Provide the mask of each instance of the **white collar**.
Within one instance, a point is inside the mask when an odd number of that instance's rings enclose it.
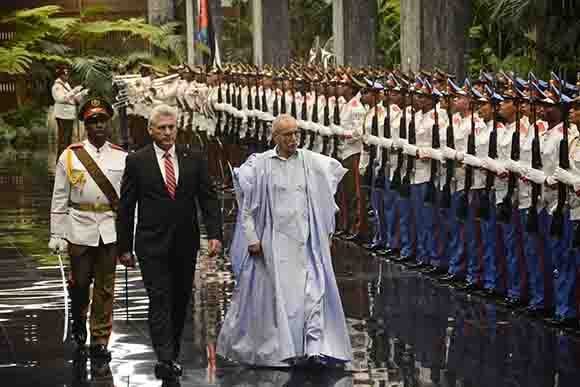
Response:
[[[109,148],[109,142],[108,144],[107,140],[101,148],[98,148],[94,145],[87,139],[83,141],[84,147],[91,151],[93,153],[99,153],[102,151],[107,151]]]
[[[176,156],[175,145],[174,145],[167,151],[163,150],[163,149],[156,145],[156,143],[153,143],[154,149],[157,157],[159,158],[163,158],[163,156],[167,153],[169,153],[174,160]]]

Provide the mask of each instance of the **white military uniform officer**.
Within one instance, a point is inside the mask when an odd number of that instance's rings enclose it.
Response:
[[[92,99],[83,105],[78,117],[85,122],[88,140],[68,147],[59,158],[56,168],[51,210],[51,237],[49,248],[62,251],[68,247],[70,258],[70,276],[69,289],[71,296],[72,338],[77,350],[83,351],[87,337],[86,326],[87,311],[91,304],[90,321],[90,354],[93,359],[109,361],[111,357],[107,347],[112,328],[112,316],[115,276],[115,268],[117,262],[115,216],[113,209],[117,203],[109,201],[104,192],[108,192],[104,178],[100,184],[90,174],[84,164],[91,165],[91,159],[109,182],[119,197],[121,180],[124,172],[126,153],[119,147],[107,141],[109,121],[113,114],[111,105],[100,99]],[[93,283],[92,304],[90,289]],[[104,186],[103,191],[98,185]]]

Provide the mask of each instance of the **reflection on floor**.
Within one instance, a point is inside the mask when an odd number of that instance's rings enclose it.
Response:
[[[348,322],[355,356],[352,373],[325,372],[321,373],[295,372],[244,368],[215,359],[213,349],[220,326],[227,309],[234,283],[228,258],[210,260],[202,254],[198,260],[191,314],[188,318],[182,356],[185,371],[182,386],[260,386],[264,387],[301,386],[395,386],[494,387],[498,386],[545,387],[577,386],[580,379],[580,340],[547,328],[541,323],[516,315],[493,304],[455,292],[400,266],[375,258],[354,244],[338,241],[335,245],[334,264]],[[65,310],[60,268],[57,257],[49,255],[46,249],[51,182],[47,175],[47,165],[54,165],[54,157],[41,150],[33,152],[0,152],[0,304],[0,376],[5,386],[160,386],[151,373],[155,359],[150,345],[146,320],[147,300],[138,269],[129,271],[126,285],[124,268],[118,266],[114,329],[110,347],[114,357],[109,367],[100,368],[93,364],[73,364],[70,343],[62,340]],[[224,197],[225,217],[231,234],[232,197]]]

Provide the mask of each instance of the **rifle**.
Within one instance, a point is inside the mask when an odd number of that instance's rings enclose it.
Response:
[[[369,162],[365,176],[366,185],[372,186],[374,179],[374,166],[377,155],[377,148],[374,146],[369,144],[365,144],[365,148],[369,153]],[[376,94],[373,90],[373,99],[374,113],[372,118],[371,127],[371,135],[376,137],[378,134],[378,103]],[[373,81],[373,86],[370,87],[374,87],[375,81]]]
[[[340,117],[339,97],[338,92],[338,83],[335,87],[335,98],[334,113],[333,122],[335,126],[341,126]],[[339,135],[334,134],[333,139],[333,146],[332,153],[331,157],[337,160],[338,160]]]
[[[385,185],[386,175],[386,170],[388,165],[389,157],[389,151],[387,148],[383,148],[381,154],[381,164],[377,176],[375,180],[375,187],[384,189]],[[385,108],[386,112],[385,117],[383,123],[383,132],[384,137],[389,139],[392,137],[391,128],[390,101],[390,89],[387,87],[385,87],[386,104]]]
[[[224,141],[226,142],[229,140],[230,136],[230,131],[231,131],[230,127],[232,120],[232,114],[226,112],[226,119],[225,124],[223,130]],[[232,102],[231,89],[231,78],[227,76],[226,83],[226,106],[230,106]]]
[[[444,185],[442,190],[441,205],[442,208],[451,208],[451,187],[455,174],[455,160],[447,159],[446,162],[446,177]],[[451,94],[447,92],[446,96],[447,102],[447,112],[449,124],[446,130],[446,146],[451,149],[455,149],[454,137],[454,133],[453,114],[451,108]]]
[[[457,215],[459,219],[467,220],[469,209],[469,196],[471,188],[473,184],[474,174],[474,167],[466,164],[465,167],[465,176],[464,193],[460,201],[457,211]],[[469,136],[468,134],[467,150],[467,154],[475,156],[476,155],[475,134],[475,105],[473,101],[473,95],[470,102],[471,118],[471,128]]]
[[[217,119],[215,131],[215,136],[219,138],[223,135],[221,129],[223,112],[219,109],[217,112]],[[217,99],[218,104],[223,104],[222,86],[221,81],[221,77],[218,77],[218,101]]]
[[[248,88],[247,98],[246,96],[247,111],[251,114],[250,115],[247,120],[247,129],[245,139],[246,141],[250,140],[251,136],[251,133],[253,125],[253,117],[252,119],[253,111],[253,102],[251,92],[251,83],[249,78],[250,76],[249,74],[246,79],[246,83]]]
[[[565,209],[567,201],[567,193],[568,187],[563,182],[558,182],[558,199],[557,206],[553,214],[553,218],[550,231],[552,236],[559,237],[563,237],[564,233],[565,215]],[[559,105],[562,110],[563,116],[563,137],[560,142],[559,151],[559,164],[560,168],[567,170],[570,168],[568,135],[569,124],[568,120],[569,104],[562,101],[562,90],[554,90],[555,94],[560,97]],[[563,84],[559,81],[560,87]],[[555,89],[553,85],[551,89]]]
[[[258,78],[260,74],[256,73],[255,82],[255,86],[256,90],[254,98],[254,105],[255,111],[261,111],[259,92],[259,82]],[[254,141],[257,145],[259,142],[259,131],[261,127],[261,121],[257,115],[255,119],[253,138]]]
[[[540,138],[539,129],[537,123],[537,112],[536,99],[532,90],[530,93],[530,100],[534,130],[534,138],[532,141],[532,158],[531,165],[533,169],[541,170],[543,166],[542,164],[540,144]],[[539,230],[538,205],[542,190],[542,186],[536,183],[532,183],[531,202],[531,206],[528,212],[528,219],[526,229],[529,232],[537,233]],[[532,86],[531,78],[529,85]]]
[[[492,104],[493,115],[492,122],[492,130],[490,134],[488,156],[489,158],[494,160],[498,158],[497,131],[498,104],[501,99],[498,99],[493,91],[486,85],[486,91],[490,96],[490,100]],[[495,172],[488,170],[486,173],[486,187],[480,201],[480,206],[478,212],[478,217],[485,220],[489,220],[489,212],[491,204],[491,191],[495,185]]]
[[[506,195],[502,201],[498,206],[498,221],[505,223],[510,223],[510,221],[513,209],[513,204],[512,197],[515,193],[518,187],[518,177],[514,172],[509,172],[508,185],[508,190]],[[517,95],[514,100],[516,106],[516,118],[515,131],[512,136],[511,153],[510,158],[514,161],[519,161],[520,157],[520,127],[521,123],[520,121],[521,117],[520,106],[520,99]]]
[[[407,155],[406,172],[404,177],[399,191],[401,196],[406,198],[410,198],[410,193],[411,177],[413,173],[415,164],[415,156]],[[411,109],[411,113],[412,117],[409,126],[408,137],[408,141],[410,145],[415,145],[416,143],[415,109],[414,106],[414,93],[412,89],[410,92],[411,101],[410,99]]]
[[[316,123],[318,123],[318,91],[315,86],[314,89],[314,93],[315,93],[314,97],[315,99],[313,107],[312,114],[311,122]],[[315,131],[311,131],[310,136],[310,141],[308,149],[312,151],[313,149],[316,137],[316,133]]]
[[[404,158],[403,149],[397,149],[397,166],[394,172],[393,178],[391,183],[392,189],[400,192],[402,184],[402,179],[401,177],[404,164]],[[407,130],[406,126],[407,118],[407,110],[405,105],[406,99],[406,93],[405,89],[401,89],[402,99],[402,115],[400,120],[399,131],[399,139],[407,139]]]
[[[305,86],[302,92],[303,97],[303,101],[301,109],[301,119],[304,123],[308,120],[307,109],[308,109],[307,104],[307,95],[306,88]],[[302,128],[300,136],[300,146],[301,148],[305,146],[306,141],[307,131],[306,129]]]
[[[233,143],[239,145],[240,143],[240,135],[243,118],[237,118],[236,121],[236,127],[235,136],[233,140]],[[243,108],[242,103],[242,83],[240,80],[239,84],[239,88],[238,90],[236,102],[238,111],[242,111]]]
[[[325,104],[324,111],[323,124],[326,128],[330,127],[330,111],[329,102],[330,100],[328,94],[328,82],[325,86]],[[330,141],[330,137],[325,135],[323,135],[323,143],[322,154],[325,155],[328,153],[328,149]]]
[[[286,114],[287,111],[286,100],[285,80],[283,76],[281,81],[282,85],[281,89],[282,93],[281,100],[281,108],[280,110],[281,114]]]
[[[263,120],[262,123],[262,133],[261,140],[262,148],[265,149],[267,148],[267,144],[268,128],[269,123],[265,120]],[[262,86],[262,97],[261,104],[263,114],[268,112],[268,107],[266,93],[266,88],[264,84]]]
[[[438,174],[439,160],[431,159],[430,164],[430,179],[427,188],[424,201],[432,205],[436,203],[436,193],[438,190]],[[441,146],[440,141],[440,137],[439,118],[437,106],[438,101],[438,97],[434,90],[432,90],[432,98],[434,114],[434,123],[432,129],[432,149],[440,149]],[[428,88],[431,90],[431,87]]]
[[[295,119],[299,118],[297,116],[296,94],[295,86],[294,82],[294,78],[291,78],[291,85],[290,83],[292,96],[291,109],[291,116],[295,118]]]

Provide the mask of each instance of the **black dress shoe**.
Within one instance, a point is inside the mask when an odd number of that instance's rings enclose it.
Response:
[[[448,269],[443,267],[439,267],[433,266],[422,272],[426,275],[431,276],[436,276],[445,275],[448,271]]]
[[[169,380],[165,379],[164,381],[163,379],[162,386],[160,387],[181,387],[180,381],[176,379],[174,380]]]
[[[465,279],[465,277],[455,274],[448,274],[439,278],[439,281],[445,283],[459,283],[464,281]]]
[[[416,263],[412,263],[405,266],[409,269],[417,270],[425,268],[427,265],[426,263],[420,262],[414,262]]]
[[[359,236],[359,234],[355,233],[349,233],[342,238],[345,240],[350,241],[354,241],[358,240]]]
[[[111,352],[108,350],[106,345],[102,344],[94,344],[90,346],[90,348],[89,353],[91,358],[109,362],[111,361]]]
[[[545,322],[549,325],[555,328],[562,329],[569,329],[576,330],[580,329],[579,322],[577,318],[560,318],[556,317],[556,318],[545,319]]]
[[[154,371],[156,378],[161,379],[165,381],[175,381],[179,378],[178,371],[172,361],[162,361],[157,363],[155,366]]]
[[[341,230],[336,231],[333,235],[335,237],[340,238],[345,235],[345,231]]]
[[[481,286],[475,283],[466,283],[466,284],[461,286],[457,286],[456,289],[459,290],[469,292],[473,292],[477,291],[482,290]]]
[[[76,348],[81,348],[85,346],[87,338],[86,320],[82,319],[78,319],[73,321],[71,332],[71,338]]]
[[[540,307],[532,307],[530,306],[524,309],[524,313],[529,317],[534,318],[540,318],[544,319],[549,318],[553,315],[553,311],[550,310],[546,308]]]
[[[502,299],[505,297],[500,293],[498,292],[493,289],[484,289],[482,290],[477,292],[477,295],[487,298],[492,299]]]
[[[402,264],[406,263],[410,264],[416,261],[414,256],[398,256],[400,257],[393,258],[393,261],[397,263],[402,263]]]
[[[171,366],[173,370],[175,375],[179,377],[183,375],[183,369],[181,365],[176,361],[171,361]]]
[[[510,297],[506,297],[504,301],[504,305],[510,308],[512,308],[514,309],[522,307],[524,305],[520,298],[516,298]]]

